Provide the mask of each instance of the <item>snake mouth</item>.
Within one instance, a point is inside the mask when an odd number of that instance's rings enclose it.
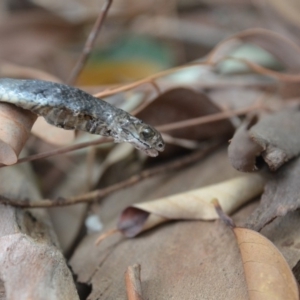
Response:
[[[151,157],[155,157],[158,156],[158,151],[152,148],[148,149],[145,149],[143,150],[147,155]]]

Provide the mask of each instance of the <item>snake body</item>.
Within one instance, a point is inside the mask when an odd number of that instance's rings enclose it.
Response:
[[[164,142],[160,134],[156,129],[122,110],[77,88],[58,83],[38,80],[22,80],[18,79],[2,78],[0,81],[0,102],[10,103],[44,117],[48,123],[64,129],[73,129],[85,131],[94,134],[113,137],[115,142],[128,142],[134,145],[138,149],[143,151],[150,156],[157,156],[159,151],[164,151]]]

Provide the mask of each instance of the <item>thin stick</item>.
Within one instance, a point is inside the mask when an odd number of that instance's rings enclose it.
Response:
[[[60,198],[55,200],[47,199],[40,200],[32,202],[26,201],[27,200],[11,199],[0,195],[0,203],[20,207],[41,208],[74,205],[73,204],[94,202],[112,193],[117,191],[131,186],[147,178],[152,177],[156,175],[181,168],[195,162],[199,160],[217,148],[224,140],[218,140],[212,142],[203,148],[190,154],[175,160],[163,165],[143,171],[140,173],[122,181],[118,183],[114,184],[102,189],[98,189],[85,194],[68,198]]]
[[[113,142],[114,141],[110,138],[106,138],[102,137],[102,138],[89,142],[80,143],[73,145],[57,149],[52,150],[50,151],[37,154],[25,157],[18,160],[14,165],[35,160],[40,159],[51,157],[53,156],[62,154],[81,149],[86,147],[93,146],[101,144]],[[7,167],[7,165],[0,165],[0,168]]]
[[[210,67],[210,64],[209,64],[204,61],[205,62],[197,62],[191,63],[181,66],[170,69],[165,70],[145,78],[146,79],[139,80],[135,82],[125,85],[111,89],[108,89],[98,93],[93,96],[99,98],[110,96],[120,92],[128,91],[129,90],[139,86],[143,84],[148,84],[153,85],[153,81],[158,78],[172,74],[180,70],[191,67],[200,65],[203,66]]]
[[[100,235],[95,242],[95,245],[99,245],[104,239],[108,238],[108,237],[120,232],[117,228],[113,228],[115,229],[112,229]]]
[[[214,206],[217,213],[219,217],[225,224],[231,228],[234,228],[235,226],[234,222],[233,221],[223,210],[219,203],[218,199],[213,199],[211,202]]]
[[[96,21],[88,37],[83,50],[74,68],[73,69],[69,78],[67,81],[68,84],[73,85],[81,72],[86,62],[87,61],[95,43],[96,38],[100,31],[104,22],[105,18],[112,3],[112,0],[106,0]]]
[[[237,110],[234,110],[217,113],[186,120],[172,123],[158,126],[155,128],[158,130],[164,132],[176,129],[188,127],[202,124],[214,122],[225,119],[235,116],[242,115],[255,110],[256,110],[263,107],[260,105],[253,105],[253,106]]]
[[[127,299],[130,300],[141,300],[143,299],[142,295],[141,280],[140,276],[141,266],[138,264],[134,264],[136,265],[130,266],[128,267],[125,273],[125,279],[127,295]]]

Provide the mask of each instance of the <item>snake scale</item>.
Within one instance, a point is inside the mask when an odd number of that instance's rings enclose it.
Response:
[[[165,145],[161,135],[156,129],[122,110],[77,88],[58,83],[39,80],[27,80],[4,78],[0,78],[0,102],[10,103],[44,117],[47,122],[60,128],[81,130],[94,134],[112,137],[115,142],[129,142],[136,148],[143,151],[150,156],[157,156],[159,151],[163,151]]]

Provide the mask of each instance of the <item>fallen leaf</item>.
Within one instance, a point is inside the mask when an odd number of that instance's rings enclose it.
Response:
[[[203,220],[213,220],[217,218],[214,206],[210,203],[213,198],[218,198],[224,211],[229,214],[248,201],[259,195],[263,190],[265,179],[256,173],[251,175],[239,177],[216,184],[179,194],[147,202],[135,204],[126,208],[120,215],[118,223],[118,228],[126,237],[133,237],[146,230],[165,222],[172,220],[192,219]]]
[[[211,114],[220,112],[222,110],[213,103],[209,97],[202,93],[185,88],[174,88],[164,93],[159,96],[141,112],[137,114],[137,117],[152,125],[157,126],[189,119]],[[219,136],[225,138],[230,136],[234,130],[230,120],[222,120],[209,124],[205,124],[192,126],[185,128],[168,131],[168,134],[176,138],[181,138],[189,140],[200,141]],[[168,145],[160,157],[169,157],[172,153],[181,151],[179,147]]]
[[[65,145],[69,144],[74,140],[75,136],[75,131],[73,130],[66,130],[53,126],[46,122],[44,118],[40,117],[38,117],[32,128],[32,134],[33,134],[41,139],[46,142],[56,145]]]
[[[27,110],[22,109],[10,104],[4,103],[0,103],[0,129],[1,127],[0,136],[0,163],[7,165],[15,164],[18,159],[19,154],[30,135],[30,131],[32,126],[36,119],[36,115]]]
[[[265,299],[263,300],[284,299],[299,299],[298,285],[288,264],[283,256],[274,245],[273,243],[263,236],[255,231],[243,228],[233,228],[239,246],[244,267],[244,270],[248,288],[249,298],[250,300]]]
[[[4,283],[6,299],[18,299],[22,300],[29,299],[79,299],[71,273],[62,254],[54,231],[50,220],[47,211],[42,209],[38,210],[22,210],[6,205],[0,205],[0,280]],[[24,164],[2,169],[0,173],[0,194],[5,197],[21,197],[27,199],[27,201],[35,201],[41,197],[40,193],[37,187],[37,182],[33,173],[28,164]]]
[[[222,221],[233,230],[238,244],[243,264],[244,272],[247,284],[248,294],[250,300],[257,300],[261,299],[266,300],[279,299],[299,299],[298,285],[292,272],[287,262],[284,257],[271,241],[257,232],[250,229],[236,227],[233,221],[222,209],[218,201],[215,199],[212,201],[219,216]]]

